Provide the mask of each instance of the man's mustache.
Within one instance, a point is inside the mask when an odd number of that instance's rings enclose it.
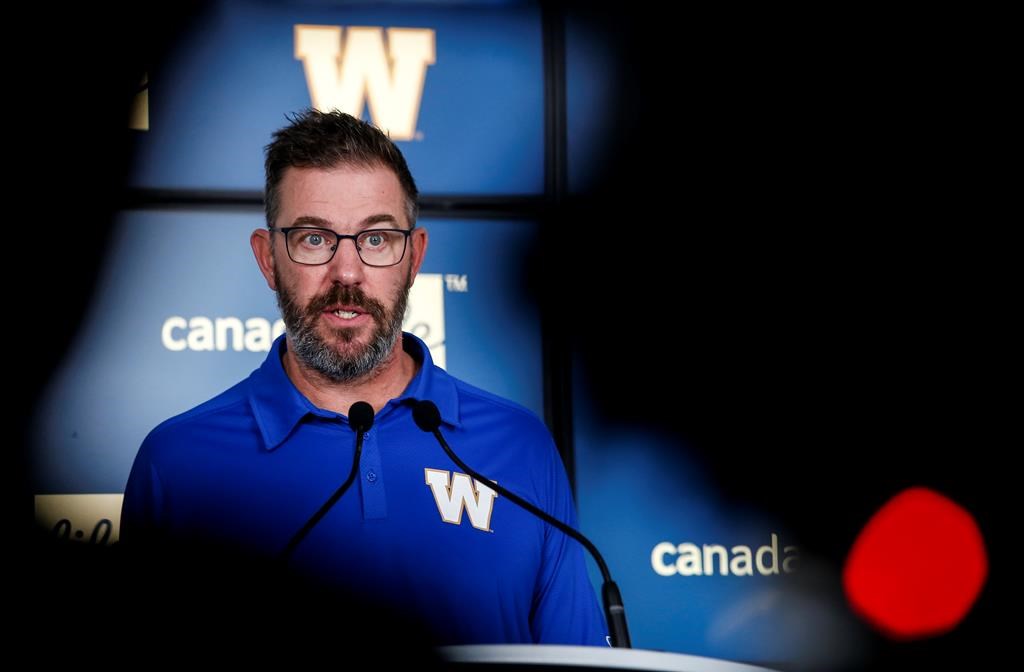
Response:
[[[349,287],[334,285],[330,290],[312,299],[306,309],[307,316],[315,317],[330,307],[339,304],[357,308],[370,315],[378,322],[382,322],[386,315],[386,309],[382,303],[368,296],[359,287]]]

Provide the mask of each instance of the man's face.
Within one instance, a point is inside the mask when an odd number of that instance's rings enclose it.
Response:
[[[274,284],[294,355],[300,360],[332,381],[343,382],[361,378],[375,371],[393,351],[401,333],[409,289],[422,258],[426,232],[415,230],[400,264],[388,267],[370,267],[361,262],[352,239],[338,240],[339,247],[329,263],[312,267],[290,261],[283,233],[271,234]],[[395,174],[387,168],[340,167],[331,169],[288,168],[280,185],[280,209],[276,227],[306,226],[330,229],[340,234],[356,234],[367,229],[408,229],[404,195]]]

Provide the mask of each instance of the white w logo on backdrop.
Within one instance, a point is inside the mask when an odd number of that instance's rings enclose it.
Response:
[[[367,99],[373,123],[387,132],[393,140],[411,140],[414,136],[428,66],[435,63],[435,32],[429,29],[387,28],[387,47],[385,47],[384,30],[378,27],[349,27],[346,32],[343,51],[342,26],[295,25],[295,58],[302,61],[313,106],[322,111],[337,109],[357,117],[361,116],[364,104]]]
[[[494,490],[465,474],[426,468],[425,473],[426,483],[431,489],[443,521],[457,525],[461,524],[464,509],[473,527],[485,531],[490,531],[490,521],[493,510],[493,504],[497,494]]]

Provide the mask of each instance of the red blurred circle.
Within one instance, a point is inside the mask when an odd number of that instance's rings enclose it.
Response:
[[[971,514],[955,502],[939,493],[924,487],[914,487],[901,492],[884,505],[866,524],[851,548],[843,572],[844,589],[852,608],[862,617],[890,638],[904,640],[933,636],[950,631],[962,621],[978,597],[987,577],[988,560],[981,532]]]

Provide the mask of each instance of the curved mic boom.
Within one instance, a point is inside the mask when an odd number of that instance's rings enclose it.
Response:
[[[555,518],[488,478],[481,475],[463,462],[452,450],[440,432],[441,416],[435,404],[427,399],[416,401],[412,412],[414,421],[421,430],[433,434],[450,459],[469,475],[555,527],[581,543],[593,556],[602,574],[603,579],[602,594],[612,647],[631,648],[631,643],[620,591],[613,580],[603,558],[593,543],[576,530]]]
[[[337,490],[291,539],[278,558],[280,562],[287,563],[295,549],[314,527],[326,514],[342,496],[354,481],[358,470],[365,433],[372,427],[374,420],[374,412],[371,405],[362,401],[357,401],[350,407],[348,416],[350,426],[357,432],[355,449],[352,466],[347,479]]]

